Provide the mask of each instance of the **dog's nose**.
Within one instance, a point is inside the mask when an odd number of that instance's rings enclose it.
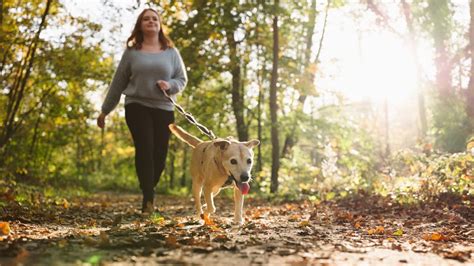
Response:
[[[245,174],[241,174],[240,178],[241,182],[248,182],[250,178],[249,175]]]

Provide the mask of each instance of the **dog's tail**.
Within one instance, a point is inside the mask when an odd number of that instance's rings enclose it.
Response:
[[[176,136],[181,140],[189,145],[194,148],[195,147],[199,144],[203,142],[203,141],[194,136],[190,134],[180,127],[174,124],[170,124],[169,127],[169,128],[174,135]]]

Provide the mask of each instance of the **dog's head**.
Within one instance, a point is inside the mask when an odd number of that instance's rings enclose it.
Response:
[[[248,183],[251,179],[251,171],[253,164],[253,158],[254,154],[252,148],[260,144],[260,140],[252,140],[245,142],[240,142],[229,139],[220,139],[214,142],[215,146],[219,147],[222,152],[221,162],[224,168],[235,180],[237,184],[236,184],[242,191],[241,183]]]

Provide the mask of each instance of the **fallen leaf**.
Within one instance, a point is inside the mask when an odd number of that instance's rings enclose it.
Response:
[[[447,251],[449,252],[443,253],[443,257],[446,258],[457,260],[461,262],[465,262],[470,259],[470,252],[466,251],[465,252],[461,251]]]
[[[375,226],[377,227],[368,230],[368,234],[370,235],[377,234],[384,234],[385,231],[383,226]]]
[[[0,233],[3,235],[8,235],[10,232],[10,227],[8,222],[0,222]]]
[[[445,238],[441,233],[435,232],[430,234],[425,234],[423,235],[423,239],[427,241],[441,241],[445,239]]]
[[[65,199],[63,199],[63,207],[66,209],[70,208],[69,207],[69,202]]]
[[[261,217],[261,212],[258,210],[256,211],[252,214],[252,218],[255,219],[260,219]]]
[[[308,220],[304,220],[306,221],[303,221],[299,223],[299,227],[305,227],[310,225],[310,224]]]
[[[226,242],[230,240],[227,235],[221,234],[219,235],[218,235],[212,240],[215,242],[219,242],[221,243]]]
[[[204,219],[205,225],[214,225],[214,223],[210,217],[208,216],[210,215],[203,215],[202,218]]]
[[[358,222],[357,221],[354,225],[354,226],[356,229],[360,229],[361,228],[361,224]]]
[[[393,235],[396,236],[402,236],[404,232],[403,231],[401,228],[398,228],[394,233],[393,231]]]
[[[165,238],[165,242],[168,247],[176,248],[178,246],[177,239],[175,236],[171,235]]]
[[[433,233],[431,235],[431,240],[435,241],[439,241],[443,240],[444,236],[443,238],[443,235],[437,232]]]
[[[289,217],[291,218],[287,219],[291,222],[294,222],[299,220],[301,219],[301,215],[295,214]]]

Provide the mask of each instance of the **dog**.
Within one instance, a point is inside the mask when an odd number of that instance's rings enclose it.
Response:
[[[250,187],[248,183],[251,179],[251,171],[253,163],[253,153],[252,148],[260,144],[260,141],[255,139],[245,142],[239,142],[229,137],[225,139],[220,138],[210,141],[203,141],[187,132],[180,127],[174,124],[170,124],[169,128],[173,134],[193,148],[190,171],[192,178],[192,192],[195,202],[195,207],[199,218],[209,219],[210,215],[216,211],[213,199],[227,183],[233,184],[234,192],[234,224],[243,225],[243,212],[244,194],[247,194]],[[203,212],[201,202],[201,193],[203,193],[206,204],[206,208]]]

